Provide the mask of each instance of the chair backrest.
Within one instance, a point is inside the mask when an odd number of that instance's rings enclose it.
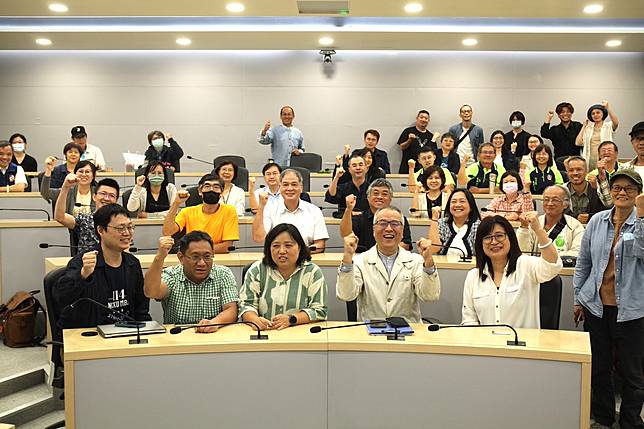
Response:
[[[127,209],[127,205],[133,190],[131,189],[127,189],[122,195],[122,200],[123,206],[127,211],[131,218],[136,218],[136,212],[131,212],[131,211]]]
[[[201,197],[198,192],[198,188],[197,186],[193,186],[186,189],[190,195],[188,199],[186,201],[186,207],[195,206],[200,204],[203,202]]]
[[[237,171],[237,175],[233,181],[233,185],[234,184],[242,189],[246,192],[248,192],[249,172],[245,167],[238,167]],[[214,168],[211,172],[212,175],[217,175]]]
[[[318,172],[322,170],[322,156],[316,153],[308,152],[304,152],[299,155],[295,156],[291,156],[290,163],[290,167],[301,167],[307,169],[312,172]]]
[[[241,188],[246,192],[248,191],[249,177],[249,170],[244,167],[238,167],[238,170],[237,175],[233,183],[237,186]]]
[[[165,168],[165,171],[168,178],[168,182],[174,184],[175,182],[175,176],[174,171],[168,168]],[[139,167],[135,172],[135,181],[136,183],[136,178],[144,174],[145,170],[146,167]]]
[[[541,329],[550,329],[559,330],[560,316],[562,297],[562,278],[558,275],[551,280],[540,285],[540,317]]]
[[[242,274],[241,281],[243,285],[244,281],[246,274],[254,262],[252,262],[245,265],[242,270]]]
[[[213,162],[213,166],[216,168],[221,162],[226,161],[230,161],[235,163],[238,167],[242,167],[246,168],[246,161],[244,157],[236,155],[221,155],[214,158]]]
[[[60,315],[61,309],[53,297],[53,290],[64,273],[67,268],[63,267],[52,271],[46,274],[43,280],[43,286],[46,303],[47,314],[48,322],[52,340],[57,341],[62,341],[62,331],[58,326],[58,322]],[[52,348],[52,361],[58,366],[62,366],[62,363],[60,351],[60,346],[54,344]]]
[[[303,192],[307,192],[307,194],[310,190],[310,184],[311,178],[310,180],[311,171],[305,168],[301,167],[290,166],[289,168],[298,171],[302,175],[303,183]]]

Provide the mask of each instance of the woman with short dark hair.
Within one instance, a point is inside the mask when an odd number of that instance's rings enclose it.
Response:
[[[151,161],[145,168],[143,174],[136,179],[136,184],[131,193],[127,205],[127,210],[135,214],[140,218],[165,218],[171,205],[174,201],[177,194],[177,190],[175,185],[168,182],[167,171],[159,161]]]
[[[463,294],[462,324],[507,324],[520,328],[540,328],[540,318],[539,295],[540,284],[549,281],[559,273],[563,266],[556,250],[546,232],[539,222],[537,212],[532,211],[526,215],[532,228],[538,238],[541,257],[522,255],[514,229],[508,220],[500,216],[489,217],[482,220],[478,228],[475,241],[476,267],[468,272],[465,280]]]
[[[500,186],[503,195],[497,196],[487,205],[486,210],[482,217],[486,217],[498,214],[504,217],[510,221],[517,221],[522,214],[534,210],[533,200],[529,191],[525,192],[523,182],[519,174],[515,171],[510,170],[505,172],[501,177]]]
[[[218,176],[223,180],[224,184],[220,197],[220,203],[231,205],[235,207],[238,217],[245,216],[245,194],[244,190],[233,183],[238,174],[238,167],[233,161],[223,161],[217,165],[213,173]]]
[[[79,145],[73,142],[70,142],[65,145],[62,151],[66,161],[63,164],[56,166],[56,160],[59,159],[55,156],[50,156],[45,159],[45,170],[43,174],[43,181],[47,178],[50,188],[61,188],[67,175],[74,172],[76,166],[84,152],[83,148]],[[38,185],[42,188],[42,182]]]
[[[165,133],[159,130],[155,130],[148,133],[147,138],[149,146],[145,153],[145,165],[152,161],[160,162],[165,168],[169,168],[175,172],[180,172],[180,159],[183,157],[184,153],[182,149],[169,133]]]
[[[532,194],[541,195],[547,187],[557,184],[563,184],[563,178],[561,173],[555,165],[552,151],[548,145],[540,144],[532,153],[532,162],[534,167],[525,174],[530,183],[530,190]]]
[[[321,269],[311,261],[310,251],[296,227],[291,224],[284,223],[276,225],[265,237],[263,259],[252,264],[245,276],[240,295],[239,315],[242,320],[255,323],[263,330],[272,329],[280,330],[294,325],[326,320],[327,314],[327,284]]]

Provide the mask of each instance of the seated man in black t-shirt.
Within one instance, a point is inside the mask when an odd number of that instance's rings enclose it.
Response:
[[[367,197],[369,208],[357,216],[351,216],[351,212],[354,211],[357,199],[352,195],[346,196],[346,208],[340,224],[340,233],[343,238],[352,232],[359,238],[357,254],[367,250],[375,245],[375,239],[373,233],[373,219],[376,211],[381,208],[391,206],[393,195],[393,188],[390,182],[385,179],[375,179],[369,186],[367,190]],[[411,236],[409,224],[405,216],[404,220],[403,235],[402,241],[400,245],[407,250],[411,250],[412,246]]]
[[[138,321],[152,320],[149,314],[149,299],[145,297],[143,289],[144,280],[140,262],[136,257],[127,252],[134,234],[134,226],[125,209],[117,204],[107,204],[96,211],[93,216],[96,233],[99,238],[99,249],[80,253],[70,260],[63,276],[53,290],[53,295],[59,307],[64,310],[59,317],[63,328],[75,328],[92,327],[116,322],[119,318],[97,305],[87,301],[80,302],[72,308],[63,308],[82,298],[90,298],[97,301],[115,311],[125,314]]]
[[[351,195],[356,196],[357,201],[354,208],[354,214],[358,214],[369,209],[367,198],[367,189],[369,184],[366,180],[367,169],[363,157],[355,152],[350,156],[348,172],[351,177],[349,181],[339,184],[340,177],[346,174],[343,168],[338,168],[334,177],[328,189],[325,194],[325,201],[334,204],[338,205],[338,217],[342,216],[346,208],[346,196]]]

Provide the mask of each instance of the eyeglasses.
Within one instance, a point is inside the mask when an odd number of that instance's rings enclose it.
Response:
[[[391,196],[391,193],[387,191],[382,191],[382,192],[373,190],[371,194],[372,197],[383,197],[385,198]]]
[[[616,193],[617,194],[621,193],[622,190],[626,192],[627,195],[631,195],[632,196],[637,194],[638,190],[638,188],[634,186],[629,186],[623,187],[619,185],[612,185],[610,188],[611,191]]]
[[[135,229],[135,225],[121,226],[116,226],[108,225],[106,226],[112,228],[122,235],[126,234],[130,234],[134,233]]]
[[[494,155],[497,153],[493,151],[484,151],[486,150],[480,152],[482,153],[480,154],[485,155]]]
[[[184,256],[194,264],[198,263],[202,260],[207,264],[211,263],[213,260],[213,255],[202,255],[204,256],[199,255],[195,255],[187,256],[188,255]]]
[[[113,193],[103,192],[105,191],[100,191],[96,193],[97,196],[101,198],[108,198],[112,200],[116,200],[117,199],[117,195]]]
[[[221,188],[219,184],[209,184],[207,183],[202,185],[201,190],[204,192],[214,191],[217,192],[221,192]]]
[[[491,244],[494,239],[497,243],[501,243],[504,242],[507,238],[507,233],[503,233],[499,232],[499,233],[492,234],[484,237],[482,239],[484,244]]]
[[[400,221],[394,220],[390,221],[384,220],[380,220],[374,224],[377,226],[383,229],[387,228],[387,226],[389,226],[393,229],[397,229],[401,228],[402,224]]]
[[[561,198],[555,197],[549,198],[551,197],[545,197],[542,199],[543,203],[543,204],[547,204],[551,203],[555,204],[559,204],[563,203],[563,200]]]

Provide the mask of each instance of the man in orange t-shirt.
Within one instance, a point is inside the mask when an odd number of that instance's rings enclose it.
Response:
[[[219,203],[221,193],[224,186],[223,180],[217,176],[210,174],[206,174],[198,182],[198,192],[204,203],[195,206],[183,208],[179,213],[179,206],[189,198],[189,193],[185,191],[179,191],[175,200],[171,206],[165,219],[162,230],[164,236],[170,236],[185,228],[186,233],[197,230],[207,232],[213,240],[215,253],[228,253],[228,247],[232,246],[234,241],[239,240],[239,233],[237,213],[234,206]]]

